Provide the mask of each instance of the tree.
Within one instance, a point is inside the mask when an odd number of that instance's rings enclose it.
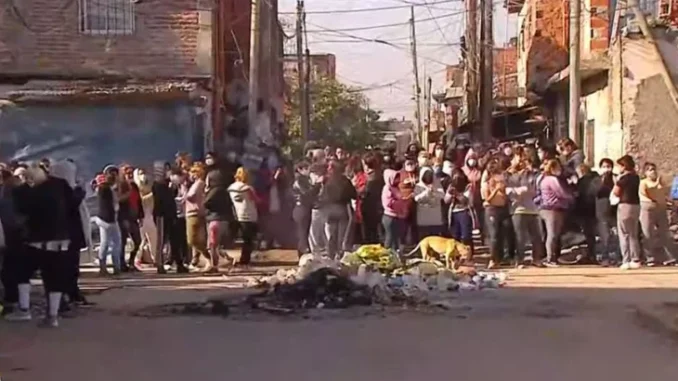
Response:
[[[312,83],[310,87],[311,110],[309,139],[323,146],[341,147],[349,151],[363,150],[366,145],[377,145],[381,140],[382,132],[379,121],[380,113],[369,108],[365,97],[358,89],[352,88],[332,79],[322,78]],[[289,80],[285,114],[287,133],[284,149],[293,157],[302,157],[304,142],[301,141],[301,125],[299,99],[299,90],[296,80]]]

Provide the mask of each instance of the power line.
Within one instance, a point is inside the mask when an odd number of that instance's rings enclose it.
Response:
[[[411,24],[408,20],[407,22],[403,22],[377,25],[358,27],[347,28],[335,29],[335,31],[354,31],[369,30],[385,28],[407,25]],[[465,11],[457,11],[451,13],[424,19],[420,19],[416,21],[417,23],[422,22],[432,21],[441,18],[445,18],[465,13]],[[316,32],[318,31],[312,30],[307,31],[310,32]]]
[[[424,4],[413,4],[411,5],[407,5],[389,6],[368,8],[350,9],[319,10],[317,11],[306,11],[307,14],[331,14],[354,13],[384,11],[402,9],[408,8],[411,6],[424,6]],[[464,1],[462,0],[443,0],[429,4],[432,5],[436,5]],[[293,14],[293,12],[279,12],[279,14]]]

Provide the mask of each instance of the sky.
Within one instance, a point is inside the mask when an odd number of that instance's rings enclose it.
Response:
[[[433,93],[443,91],[445,83],[445,65],[458,63],[460,59],[458,43],[465,29],[464,0],[305,0],[309,49],[312,54],[334,53],[337,61],[337,79],[347,85],[367,89],[364,93],[369,99],[371,108],[382,111],[382,118],[413,119],[415,106],[413,64],[410,49],[410,5],[415,5],[414,12],[416,22],[417,50],[420,85],[423,91],[426,78],[431,76]],[[515,15],[509,16],[503,6],[503,1],[494,0],[494,38],[496,46],[500,46],[516,35],[517,23]],[[288,35],[292,35],[295,16],[296,0],[279,0],[280,17],[284,24],[291,25],[292,29],[287,31]],[[351,10],[373,8],[387,8],[392,7],[402,8],[375,11],[345,12]],[[359,38],[384,40],[392,45],[361,41]],[[360,31],[355,28],[375,27]],[[386,27],[380,27],[386,24],[399,24]],[[318,11],[331,13],[312,13]]]

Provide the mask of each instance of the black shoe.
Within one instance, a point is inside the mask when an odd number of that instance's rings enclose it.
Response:
[[[188,268],[184,266],[181,266],[177,267],[177,273],[180,274],[186,274],[190,272]]]
[[[159,274],[167,274],[167,272],[164,268],[162,269],[158,269],[157,272]]]

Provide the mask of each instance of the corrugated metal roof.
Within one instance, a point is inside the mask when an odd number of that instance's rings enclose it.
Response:
[[[107,96],[137,94],[156,94],[174,92],[189,92],[195,90],[197,86],[194,82],[186,81],[167,81],[148,83],[136,83],[106,84],[98,83],[73,81],[75,82],[57,83],[28,83],[22,88],[9,90],[6,95],[9,99],[13,99],[36,96],[41,97],[95,96]]]

